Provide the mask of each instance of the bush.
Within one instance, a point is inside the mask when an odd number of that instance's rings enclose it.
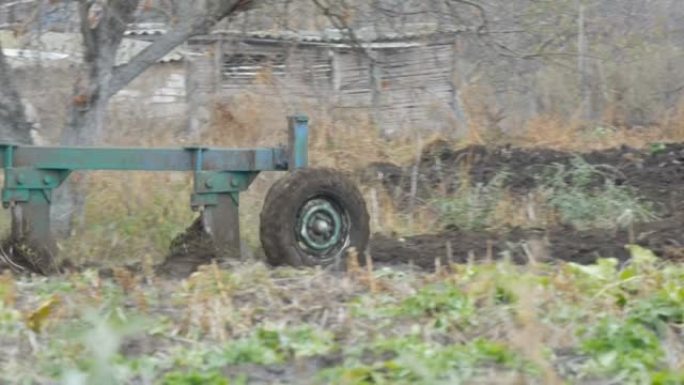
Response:
[[[579,229],[596,228],[625,228],[637,222],[649,221],[656,218],[651,204],[642,200],[630,187],[615,184],[611,168],[602,166],[592,165],[581,158],[577,157],[571,161],[570,168],[563,165],[557,165],[551,168],[542,179],[542,190],[550,208],[558,212],[561,221]]]

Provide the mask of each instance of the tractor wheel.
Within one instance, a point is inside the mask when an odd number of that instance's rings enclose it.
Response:
[[[260,218],[260,238],[268,262],[273,265],[308,266],[326,266],[339,262],[347,249],[353,247],[361,253],[365,251],[369,237],[369,217],[363,196],[352,181],[340,173],[330,169],[301,169],[293,172],[279,180],[272,186],[266,197]]]

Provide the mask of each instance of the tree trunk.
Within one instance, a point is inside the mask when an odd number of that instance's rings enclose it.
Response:
[[[31,126],[27,120],[24,108],[19,94],[14,83],[10,68],[3,53],[1,44],[0,47],[0,142],[8,142],[20,144],[32,144],[30,132]]]
[[[111,79],[115,67],[116,51],[123,37],[123,30],[114,30],[100,29],[98,35],[92,36],[99,42],[92,46],[87,47],[91,61],[85,63],[81,75],[74,88],[68,124],[62,135],[61,144],[67,146],[90,146],[100,144],[104,142],[108,103],[111,96]],[[58,237],[68,237],[83,224],[84,220],[87,185],[87,173],[76,173],[63,184],[55,193],[52,206],[52,218],[53,230]],[[110,37],[102,36],[108,34],[115,34]]]
[[[125,33],[126,27],[133,19],[133,15],[141,0],[120,0],[116,2],[109,2],[100,15],[98,21],[93,21],[92,5],[82,1],[80,5],[81,32],[84,41],[85,61],[74,88],[70,107],[68,124],[62,135],[61,144],[67,146],[90,146],[102,143],[104,138],[108,102],[112,94],[110,90],[116,62],[116,53]],[[59,237],[69,237],[84,221],[84,214],[87,186],[86,174],[77,173],[69,178],[55,192],[51,208],[52,231]]]
[[[591,86],[588,72],[587,59],[587,53],[588,49],[585,26],[585,7],[582,0],[578,0],[578,65],[580,95],[580,115],[583,120],[590,120],[592,116]]]
[[[87,186],[87,174],[76,172],[62,184],[60,188],[55,191],[51,211],[52,228],[57,237],[64,238],[72,235],[74,231],[82,226],[84,222],[85,207]],[[75,105],[71,107],[68,126],[62,136],[61,144],[67,146],[88,146],[102,143],[104,137],[108,98],[99,97],[93,99],[88,106]],[[79,97],[79,93],[75,93],[75,100]]]

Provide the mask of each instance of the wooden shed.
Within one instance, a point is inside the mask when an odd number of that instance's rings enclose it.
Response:
[[[302,98],[325,104],[336,111],[368,114],[388,134],[401,130],[414,128],[439,130],[454,126],[454,116],[458,116],[457,90],[454,82],[455,60],[454,42],[461,30],[384,33],[358,31],[351,36],[338,30],[329,30],[322,32],[268,32],[218,31],[192,40],[189,45],[190,50],[188,70],[188,99],[197,106],[189,108],[202,116],[194,123],[201,126],[201,120],[206,120],[206,112],[200,110],[211,100],[227,100],[246,91],[292,98]]]

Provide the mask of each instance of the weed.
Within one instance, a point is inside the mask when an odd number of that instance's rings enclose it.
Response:
[[[174,367],[183,367],[190,371],[199,367],[206,371],[215,371],[230,365],[252,364],[265,365],[283,364],[292,360],[328,354],[335,346],[330,333],[304,326],[295,328],[258,328],[247,336],[233,340],[219,346],[204,346],[200,349],[194,351],[180,350],[174,360]]]
[[[590,357],[590,361],[587,365],[586,370],[592,373],[605,374],[609,373],[624,378],[624,381],[633,381],[637,383],[644,383],[644,380],[650,377],[650,372],[661,368],[664,353],[659,340],[654,332],[635,320],[629,319],[625,321],[621,321],[609,318],[604,318],[590,331],[581,344],[581,350]]]
[[[652,205],[639,197],[631,188],[613,183],[615,170],[606,167],[589,164],[580,157],[576,157],[568,165],[558,164],[547,168],[538,179],[538,187],[529,195],[537,197],[536,208],[538,217],[558,217],[560,222],[571,225],[578,229],[607,228],[629,228],[636,223],[645,222],[657,219]],[[506,209],[521,202],[510,202],[510,195],[507,191],[506,182],[510,174],[502,171],[486,183],[473,186],[463,182],[459,189],[450,195],[434,199],[429,202],[439,218],[438,224],[447,228],[453,227],[468,230],[479,230],[519,224]],[[529,226],[538,226],[540,221],[527,218],[522,224]]]
[[[432,321],[432,326],[438,329],[444,329],[455,326],[460,327],[467,326],[471,320],[475,311],[475,307],[472,299],[465,295],[456,287],[447,283],[430,285],[422,289],[417,293],[398,304],[389,308],[389,315],[395,317],[427,318]]]
[[[526,371],[531,370],[527,363],[501,343],[478,339],[465,345],[457,344],[446,346],[434,343],[425,343],[414,337],[382,341],[375,345],[373,349],[376,357],[391,355],[391,359],[379,360],[369,363],[349,362],[344,366],[321,372],[321,378],[325,383],[338,384],[460,384],[482,373],[476,367],[491,365],[498,367],[502,370],[515,369]]]
[[[655,296],[638,301],[634,304],[632,304],[629,316],[633,320],[647,327],[654,332],[660,337],[665,337],[668,325],[684,325],[684,302],[681,298],[677,300],[668,296],[663,293],[657,293]]]
[[[439,224],[443,227],[454,227],[463,229],[476,230],[485,228],[493,225],[497,207],[505,195],[505,183],[508,175],[505,171],[498,174],[487,183],[471,186],[467,183],[462,183],[457,191],[453,194],[449,196],[432,200],[431,204],[436,210],[440,219]]]
[[[637,194],[628,187],[616,185],[612,179],[611,170],[604,167],[589,164],[580,157],[575,157],[569,167],[559,164],[552,168],[542,179],[542,190],[548,201],[548,205],[559,213],[562,222],[570,224],[579,229],[600,228],[627,228],[635,223],[648,221],[656,219],[652,206],[648,202],[644,202]]]
[[[245,380],[231,381],[226,378],[219,371],[211,371],[207,373],[203,372],[191,371],[187,373],[174,371],[166,375],[160,384],[161,385],[237,385],[246,384]]]

